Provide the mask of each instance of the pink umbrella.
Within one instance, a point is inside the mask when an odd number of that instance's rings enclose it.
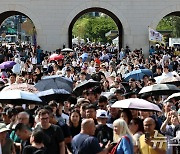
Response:
[[[121,101],[117,101],[110,107],[117,108],[126,108],[133,109],[142,110],[146,110],[155,111],[162,112],[160,108],[155,104],[151,103],[150,102],[143,99],[135,98],[129,98],[131,99],[119,100]]]
[[[26,91],[34,93],[38,93],[37,87],[36,89],[34,86],[35,85],[31,85],[26,83],[22,83],[20,84],[13,84],[4,88],[3,89],[2,91],[17,90]]]
[[[64,59],[64,56],[62,55],[54,54],[50,56],[49,61],[54,60],[60,60]]]

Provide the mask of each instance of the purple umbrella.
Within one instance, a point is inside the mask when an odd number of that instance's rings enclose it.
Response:
[[[4,69],[11,68],[16,64],[14,61],[6,61],[0,64],[0,69]]]
[[[117,101],[110,107],[117,108],[126,108],[140,110],[146,110],[155,111],[162,112],[160,108],[155,104],[151,103],[150,102],[143,99],[135,98],[129,98],[131,99],[119,100],[121,101]]]

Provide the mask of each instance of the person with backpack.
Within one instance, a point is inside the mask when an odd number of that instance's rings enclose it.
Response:
[[[99,109],[96,112],[96,116],[98,124],[97,126],[96,124],[96,128],[95,135],[97,138],[100,144],[102,144],[103,149],[108,142],[109,141],[111,141],[112,143],[113,139],[113,129],[107,126],[106,121],[107,123],[108,114],[107,116],[107,111]]]
[[[126,122],[122,119],[118,119],[113,122],[113,126],[114,142],[117,144],[112,149],[110,153],[111,154],[131,154],[135,153],[133,151],[133,137],[128,127]]]
[[[42,131],[33,131],[31,137],[30,136],[30,141],[31,145],[26,146],[23,151],[22,154],[45,154],[46,150],[46,146],[45,148],[43,142],[44,135]]]
[[[74,136],[73,140],[72,141],[72,154],[108,154],[108,152],[111,147],[110,142],[106,145],[104,149],[101,148],[98,141],[96,137],[93,136],[95,132],[95,124],[93,119],[84,119],[81,124],[81,131],[78,135]]]

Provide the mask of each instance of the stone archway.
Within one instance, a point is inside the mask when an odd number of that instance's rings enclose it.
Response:
[[[72,30],[75,23],[81,16],[87,13],[92,12],[101,12],[109,16],[113,19],[116,24],[118,28],[119,34],[119,48],[123,47],[122,46],[123,32],[123,27],[120,21],[115,14],[114,14],[108,10],[104,9],[105,8],[94,7],[93,8],[89,8],[82,11],[75,16],[71,22],[69,26],[68,33],[68,41],[70,49],[72,46]]]
[[[35,27],[37,35],[37,42],[38,40],[39,44],[45,40],[41,40],[43,35],[44,38],[42,39],[45,39],[45,35],[43,33],[42,27],[39,20],[37,15],[33,13],[32,12],[32,11],[25,6],[21,5],[13,4],[11,5],[1,5],[0,8],[0,23],[1,23],[7,18],[14,15],[20,15],[27,16],[33,23]]]
[[[62,37],[67,38],[62,41],[66,42],[70,42],[70,36],[68,39],[67,34],[68,33],[69,36],[70,27],[70,23],[72,27],[72,22],[75,17],[82,12],[84,11],[82,10],[87,10],[93,8],[100,8],[104,10],[106,10],[117,18],[121,24],[122,28],[122,39],[121,43],[123,47],[125,45],[125,41],[127,44],[127,40],[128,38],[131,34],[131,29],[129,24],[127,20],[123,14],[118,8],[113,5],[103,1],[104,2],[94,1],[89,1],[77,6],[67,15],[61,30],[62,33],[61,34]],[[67,27],[69,28],[67,32],[67,28]]]
[[[171,15],[175,15],[180,16],[180,5],[176,6],[178,5],[175,5],[170,7],[164,8],[157,14],[157,15],[151,23],[150,26],[151,27],[155,29],[156,29],[157,26],[161,19],[166,16]]]

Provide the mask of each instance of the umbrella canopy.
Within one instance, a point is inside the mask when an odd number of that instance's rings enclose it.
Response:
[[[81,95],[84,90],[91,88],[95,86],[99,86],[101,84],[97,81],[92,80],[94,79],[89,79],[91,80],[86,80],[76,86],[73,90],[74,93],[79,96],[80,95]]]
[[[136,80],[141,80],[142,79],[144,75],[152,76],[153,74],[151,70],[147,69],[140,69],[133,71],[127,74],[126,73],[124,79],[127,81],[129,81],[130,78],[132,78]]]
[[[158,76],[154,78],[156,81],[156,83],[168,83],[166,82],[170,83],[168,82],[174,82],[176,80],[177,81],[178,79],[178,82],[180,77],[177,72],[173,71],[174,72],[170,72],[166,74],[163,73],[161,76]]]
[[[64,56],[62,55],[54,54],[52,55],[51,55],[49,59],[50,61],[55,60],[60,60],[64,59]]]
[[[160,108],[155,104],[149,102],[143,99],[135,98],[132,98],[128,99],[117,101],[110,107],[115,108],[126,108],[133,109],[142,110],[146,110],[155,111],[162,112]]]
[[[88,53],[84,53],[79,57],[82,57],[83,62],[85,62],[86,61],[88,57]]]
[[[47,76],[42,78],[35,86],[39,91],[43,91],[51,89],[63,89],[69,92],[70,93],[72,92],[73,86],[73,82],[69,79],[68,78],[57,75],[52,75],[54,76]]]
[[[180,99],[180,92],[176,93],[175,93],[169,96],[164,102],[167,102],[171,100],[172,99],[178,99],[176,100]]]
[[[159,95],[168,95],[172,94],[176,92],[180,92],[180,89],[174,85],[168,84],[155,84],[153,85],[144,87],[140,90],[139,94],[150,93],[148,94]]]
[[[109,99],[113,96],[114,96],[114,93],[112,92],[102,92],[101,95],[102,96],[108,97],[106,98]]]
[[[73,52],[75,51],[69,48],[65,48],[60,51],[65,52]]]
[[[177,86],[180,86],[180,77],[169,77],[162,79],[160,82],[160,83],[173,84]]]
[[[7,91],[1,91],[0,94],[0,101],[1,103],[14,104],[40,104],[42,101],[36,94],[25,91],[17,90],[9,90]]]
[[[0,69],[4,69],[11,68],[16,64],[14,61],[6,61],[0,64]]]
[[[31,85],[26,83],[21,83],[23,84],[13,84],[4,88],[2,91],[15,90],[19,90],[26,91],[34,93],[37,93],[39,91],[33,86],[35,85]]]
[[[42,99],[42,100],[48,102],[52,100],[58,100],[63,101],[67,100],[67,99],[70,95],[71,94],[67,91],[63,89],[50,89],[48,90],[42,91],[36,94]]]

